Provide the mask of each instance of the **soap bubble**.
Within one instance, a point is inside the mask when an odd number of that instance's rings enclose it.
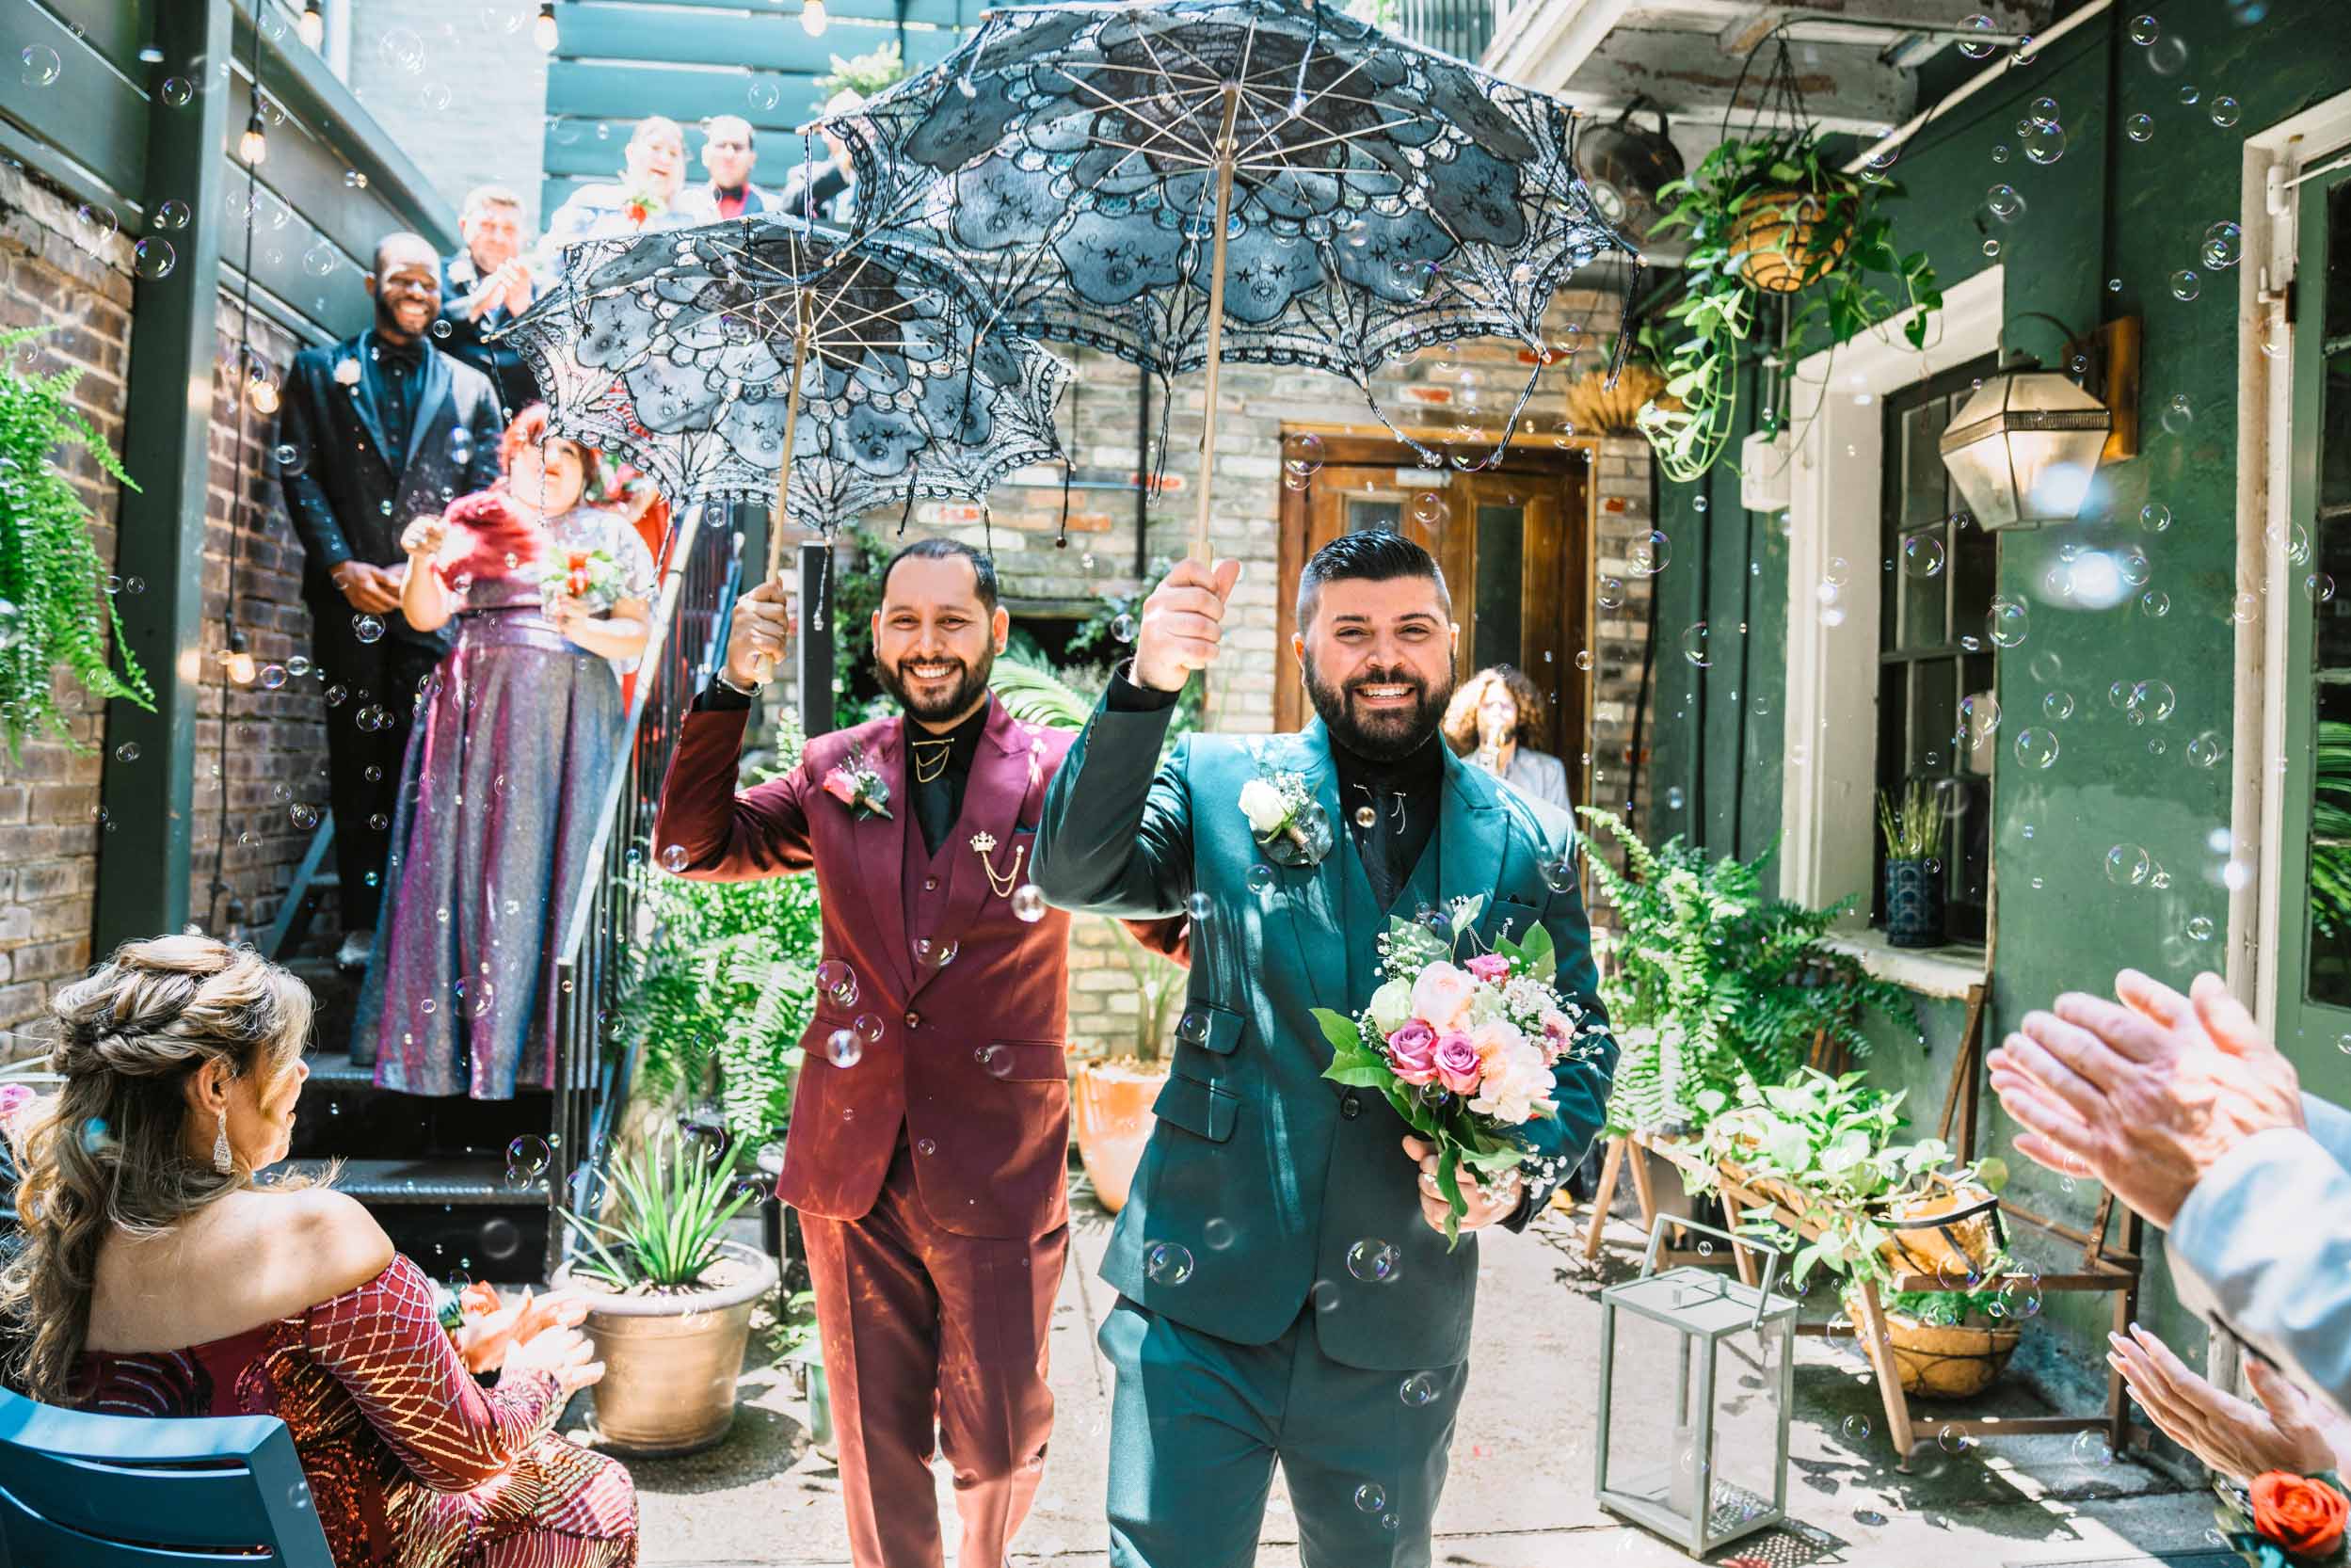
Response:
[[[2117,886],[2136,887],[2145,882],[2151,869],[2151,858],[2143,847],[2135,844],[2119,843],[2111,847],[2106,855],[2105,867],[2108,880]]]
[[[854,1031],[841,1027],[829,1032],[826,1045],[827,1056],[834,1065],[844,1069],[854,1067],[862,1060],[863,1043]]]
[[[1400,1262],[1400,1251],[1391,1243],[1376,1239],[1364,1239],[1353,1243],[1347,1254],[1347,1266],[1351,1274],[1357,1279],[1373,1283],[1387,1283],[1395,1277]]]
[[[515,1138],[506,1147],[509,1172],[519,1172],[526,1178],[538,1176],[547,1171],[552,1160],[552,1151],[547,1141],[539,1137],[527,1135]]]
[[[1439,1382],[1431,1373],[1417,1372],[1404,1380],[1399,1386],[1399,1398],[1406,1406],[1414,1408],[1426,1407],[1436,1400],[1442,1391]]]
[[[1196,890],[1186,899],[1186,913],[1195,924],[1208,921],[1214,915],[1214,902],[1206,891]]]
[[[2154,122],[2151,116],[2142,112],[2130,115],[2124,122],[2125,133],[2132,141],[2142,143],[2150,140],[2154,133]]]
[[[1032,923],[1042,919],[1047,911],[1047,904],[1041,889],[1035,884],[1025,884],[1015,890],[1010,901],[1013,913],[1021,920]]]
[[[849,965],[840,959],[825,959],[818,965],[814,974],[816,987],[821,997],[842,1008],[854,1006],[858,1000],[859,986],[856,973]]]
[[[2027,159],[2037,164],[2049,165],[2060,160],[2068,147],[2068,136],[2062,126],[2054,120],[2036,121],[2025,131],[2019,134],[2020,145]]]
[[[1383,1490],[1377,1482],[1366,1482],[1357,1488],[1354,1495],[1355,1505],[1359,1510],[1367,1513],[1379,1513],[1385,1509],[1386,1497]]]
[[[2020,731],[2014,743],[2014,752],[2019,763],[2033,769],[2045,769],[2053,765],[2059,753],[2059,740],[2054,728],[2033,728]]]
[[[2205,230],[2200,254],[2206,267],[2216,270],[2235,265],[2242,256],[2242,232],[2239,224],[2222,219]]]
[[[188,203],[177,198],[170,198],[159,204],[155,214],[155,226],[158,230],[174,231],[185,229],[192,220],[192,212]]]
[[[1867,1417],[1859,1415],[1846,1416],[1841,1425],[1841,1430],[1847,1441],[1856,1443],[1865,1441],[1871,1433],[1871,1424]]]
[[[2222,95],[2215,98],[2209,105],[2209,116],[2214,125],[2224,129],[2233,127],[2240,120],[2242,110],[2238,101],[2231,96]]]
[[[2200,295],[2201,280],[2194,270],[2183,268],[2172,272],[2169,277],[2169,288],[2174,297],[2183,302],[2193,301]]]
[[[1709,632],[1706,623],[1700,621],[1686,629],[1681,637],[1681,648],[1690,665],[1701,668],[1707,667],[1711,662],[1708,647]]]
[[[2140,522],[2149,532],[2161,533],[2168,529],[2172,521],[2172,513],[2167,505],[2159,502],[2151,501],[2141,507],[2140,514]]]
[[[1635,542],[1628,552],[1630,569],[1638,576],[1653,576],[1664,569],[1670,561],[1671,552],[1670,539],[1662,531],[1652,531],[1643,538]]]
[[[133,248],[134,271],[138,278],[150,281],[157,281],[168,277],[176,265],[177,257],[173,246],[160,237],[151,236],[137,242]]]
[[[1271,868],[1261,861],[1253,864],[1245,874],[1245,884],[1252,893],[1262,894],[1273,888],[1276,878]]]
[[[56,51],[44,45],[27,45],[21,53],[21,79],[25,86],[43,88],[56,83],[61,72],[61,61]]]
[[[1909,575],[1919,578],[1930,578],[1939,574],[1944,567],[1947,552],[1940,539],[1930,534],[1914,534],[1905,538],[1902,553],[1905,572]]]
[[[386,632],[381,618],[363,613],[353,617],[352,626],[355,638],[362,644],[372,644],[380,640]]]
[[[1194,1269],[1194,1258],[1187,1247],[1176,1241],[1157,1241],[1145,1243],[1144,1256],[1146,1275],[1153,1283],[1172,1287],[1184,1285],[1191,1276]]]
[[[2148,49],[2147,58],[2150,68],[2158,74],[2167,75],[2176,74],[2187,62],[2188,51],[2184,42],[2175,36],[2166,35],[2151,41]]]
[[[1971,59],[1981,59],[1989,56],[1997,45],[1988,40],[1976,40],[1962,37],[1958,45],[1960,53]],[[1991,33],[1998,30],[1991,18],[1987,15],[1978,14],[1968,17],[1960,26],[1975,32]]]
[[[1131,643],[1137,635],[1137,624],[1134,616],[1129,614],[1121,613],[1112,619],[1110,629],[1113,639],[1121,643]]]
[[[2003,220],[2011,220],[2024,209],[2024,200],[2011,184],[1996,184],[1987,190],[1986,202],[1992,216]]]
[[[2155,43],[2162,30],[2153,15],[2142,14],[2132,19],[2128,26],[2128,36],[2132,43],[2144,47]]]
[[[184,107],[192,101],[195,91],[193,84],[184,77],[172,76],[166,79],[160,88],[160,97],[167,105],[174,108]]]
[[[667,846],[661,852],[660,860],[664,869],[674,874],[682,873],[690,860],[690,856],[683,845],[674,843]]]

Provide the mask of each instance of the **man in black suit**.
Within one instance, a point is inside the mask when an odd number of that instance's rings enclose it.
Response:
[[[537,285],[522,254],[524,240],[520,199],[508,187],[486,184],[467,194],[459,223],[466,248],[442,264],[440,319],[432,331],[440,349],[489,376],[498,392],[503,412],[507,420],[539,397],[534,379],[520,353],[508,344],[489,342],[488,338],[530,307]]]
[[[328,683],[328,762],[344,941],[338,959],[347,966],[365,963],[379,906],[393,813],[417,689],[449,647],[443,637],[411,629],[398,610],[406,561],[397,540],[407,524],[497,480],[503,430],[497,392],[482,373],[436,349],[426,336],[440,306],[440,257],[423,236],[395,232],[379,243],[367,286],[375,300],[375,325],[353,339],[299,352],[286,376],[280,418],[280,476],[293,525],[305,552],[304,593],[313,622],[315,660]]]

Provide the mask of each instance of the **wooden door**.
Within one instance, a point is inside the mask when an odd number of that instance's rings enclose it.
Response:
[[[1296,728],[1311,712],[1291,646],[1296,583],[1310,554],[1343,532],[1387,528],[1428,548],[1446,575],[1460,632],[1455,674],[1460,679],[1495,663],[1511,663],[1525,671],[1548,702],[1542,747],[1565,759],[1575,797],[1583,799],[1590,675],[1576,665],[1575,655],[1589,647],[1587,609],[1590,589],[1588,456],[1584,452],[1550,446],[1512,453],[1498,471],[1449,475],[1415,468],[1411,448],[1391,440],[1361,437],[1324,437],[1331,459],[1303,491],[1284,490],[1281,506],[1279,641],[1275,699],[1276,727]]]

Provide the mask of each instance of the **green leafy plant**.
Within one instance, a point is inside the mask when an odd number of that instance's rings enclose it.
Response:
[[[735,1179],[728,1161],[712,1160],[667,1129],[655,1135],[634,1158],[615,1164],[613,1176],[623,1195],[614,1219],[590,1219],[566,1208],[562,1215],[578,1232],[589,1252],[577,1266],[581,1272],[617,1290],[677,1291],[699,1288],[704,1275],[722,1258],[726,1228],[739,1211],[761,1194],[755,1178]]]
[[[1797,279],[1799,300],[1779,352],[1791,364],[1820,345],[1838,344],[1907,308],[1921,308],[1903,328],[1912,347],[1924,346],[1931,312],[1942,305],[1937,278],[1924,251],[1899,253],[1879,200],[1899,187],[1849,175],[1821,151],[1819,131],[1809,128],[1719,143],[1687,176],[1660,189],[1665,214],[1653,232],[1689,230],[1680,296],[1639,335],[1643,354],[1666,378],[1663,390],[1637,419],[1668,478],[1682,484],[1703,475],[1719,459],[1735,426],[1738,362],[1756,320],[1757,288],[1751,272],[1758,232],[1799,243],[1784,258]],[[1894,279],[1898,296],[1871,280],[1879,274]]]
[[[1898,792],[1881,792],[1878,798],[1879,825],[1888,858],[1896,861],[1930,860],[1941,854],[1945,824],[1944,815],[1933,793],[1922,780],[1911,780]]]
[[[838,55],[830,56],[831,71],[813,79],[819,108],[841,90],[853,90],[869,99],[903,79],[907,73],[897,40],[891,39],[872,52],[845,59]]]
[[[872,616],[881,603],[881,569],[894,552],[893,544],[862,526],[851,533],[847,561],[836,557],[829,578],[825,617],[835,644],[834,680],[834,728],[849,728],[887,710],[872,667]]]
[[[82,373],[75,369],[34,376],[10,368],[0,371],[0,728],[13,759],[28,735],[45,730],[81,750],[56,704],[52,673],[61,667],[95,698],[122,698],[152,711],[152,688],[125,645],[114,600],[104,587],[107,571],[89,536],[90,514],[53,456],[64,445],[82,447],[106,475],[134,491],[138,488],[106,442],[69,401]],[[0,334],[0,355],[13,364],[15,348],[50,328],[40,327]],[[120,675],[109,663],[108,641],[122,659]]]
[[[2351,721],[2319,721],[2314,770],[2310,874],[2310,915],[2318,936],[2331,939],[2351,928]]]
[[[734,1148],[746,1153],[770,1141],[790,1119],[793,1085],[802,1062],[801,1038],[814,1012],[814,971],[823,947],[820,896],[813,877],[790,875],[730,883],[690,881],[640,865],[632,874],[652,934],[633,948],[632,967],[616,1013],[618,1036],[642,1045],[639,1071],[649,1088],[663,1092],[681,1085],[697,1094],[715,1086],[721,1115]],[[765,776],[776,776],[797,762],[801,737],[788,717],[779,728],[776,765]]]
[[[1906,1017],[1911,1000],[1900,987],[1869,976],[1854,959],[1829,947],[1827,937],[1847,904],[1817,909],[1762,895],[1758,872],[1767,859],[1714,858],[1678,838],[1652,849],[1611,813],[1585,808],[1581,815],[1624,846],[1628,869],[1621,872],[1599,855],[1589,857],[1590,872],[1620,920],[1601,987],[1622,1047],[1609,1110],[1610,1131],[1704,1122],[1751,1085],[1783,1083],[1803,1064],[1816,1039],[1832,1042],[1856,1058],[1869,1052],[1863,1022],[1871,1012]],[[1626,1041],[1623,1032],[1646,1030],[1650,1039]]]

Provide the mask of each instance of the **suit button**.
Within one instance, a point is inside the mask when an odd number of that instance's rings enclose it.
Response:
[[[926,878],[923,885],[926,891],[936,891],[938,886],[938,880],[934,876]]]
[[[1342,1116],[1346,1119],[1356,1119],[1361,1113],[1361,1105],[1357,1096],[1351,1092],[1342,1096],[1340,1107]]]
[[[910,1010],[904,1015],[904,1021],[909,1030],[919,1028],[921,1020],[919,1013]]]

